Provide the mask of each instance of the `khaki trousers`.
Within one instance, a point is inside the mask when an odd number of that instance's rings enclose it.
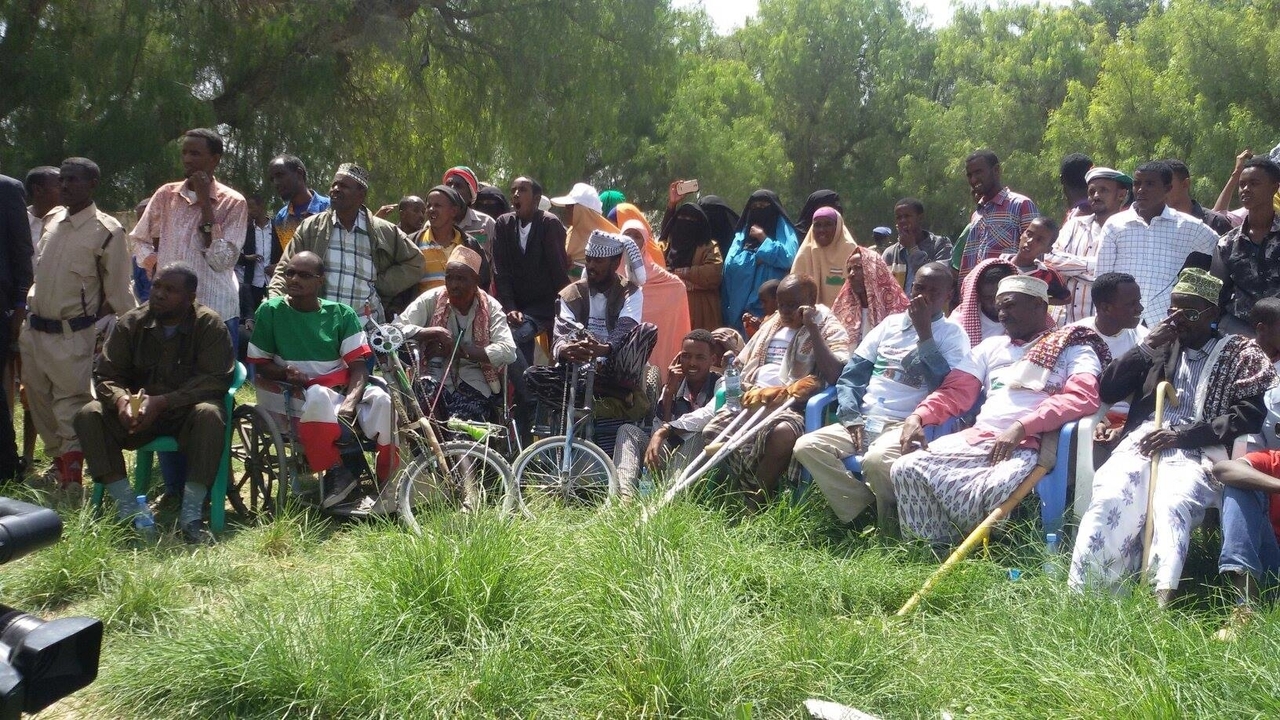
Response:
[[[92,399],[91,388],[96,334],[93,326],[73,333],[54,334],[36,331],[25,326],[18,342],[23,360],[21,376],[35,429],[44,443],[46,455],[52,458],[80,449],[80,442],[73,425],[76,413]]]
[[[857,452],[848,430],[836,423],[801,436],[794,447],[794,456],[810,473],[841,522],[851,522],[867,508],[875,503],[881,529],[896,534],[897,520],[897,505],[889,473],[891,465],[900,455],[899,446],[901,422],[890,422],[872,442],[862,460],[863,478],[859,479],[846,470],[842,461]]]

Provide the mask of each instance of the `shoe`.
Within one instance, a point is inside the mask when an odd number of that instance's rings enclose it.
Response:
[[[1225,642],[1234,642],[1238,640],[1245,628],[1253,622],[1256,614],[1252,607],[1246,604],[1236,605],[1226,623],[1213,636],[1216,641]]]
[[[347,468],[341,465],[326,472],[324,485],[327,492],[322,500],[321,505],[322,509],[329,509],[344,502],[359,485],[355,478]]]
[[[216,542],[214,537],[207,527],[203,519],[196,519],[182,526],[181,531],[182,539],[188,544],[206,546],[212,546]]]
[[[181,493],[174,493],[164,492],[151,502],[152,513],[158,517],[161,513],[169,514],[178,512],[181,508],[182,498]]]

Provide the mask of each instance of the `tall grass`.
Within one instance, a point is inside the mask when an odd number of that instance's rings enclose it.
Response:
[[[1271,612],[1238,643],[1226,645],[1211,640],[1227,609],[1212,595],[1163,613],[1146,594],[1077,595],[1041,571],[1039,532],[1029,523],[1014,525],[983,555],[963,564],[910,619],[892,615],[938,563],[927,550],[837,529],[822,504],[779,505],[755,517],[741,517],[728,504],[676,503],[642,526],[635,507],[596,512],[542,508],[533,522],[442,513],[426,518],[420,538],[391,523],[335,525],[306,513],[286,513],[268,525],[235,531],[214,549],[193,551],[169,541],[141,549],[109,524],[76,515],[63,544],[5,569],[2,589],[6,603],[66,613],[95,613],[109,622],[101,680],[82,694],[83,710],[107,717],[624,717],[749,718],[800,717],[806,697],[830,699],[888,718],[955,717],[1280,717],[1280,635]],[[1009,582],[1007,568],[1022,568],[1022,580]]]

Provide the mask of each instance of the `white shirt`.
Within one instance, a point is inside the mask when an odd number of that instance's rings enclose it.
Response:
[[[1085,327],[1095,331],[1103,339],[1111,353],[1113,360],[1119,358],[1133,348],[1146,337],[1149,332],[1147,328],[1140,325],[1135,328],[1123,328],[1117,334],[1109,336],[1098,331],[1096,324],[1096,315],[1070,324],[1070,325]]]
[[[532,226],[532,222],[524,223],[517,220],[518,231],[520,248],[523,253],[527,250],[527,245],[531,232]]]
[[[1066,348],[1060,355],[1054,368],[1050,370],[1044,390],[1039,391],[1008,385],[1007,380],[1014,366],[1025,355],[1029,343],[1015,345],[1006,335],[983,340],[956,368],[977,378],[983,383],[987,398],[980,410],[974,426],[989,432],[1001,433],[1046,398],[1062,390],[1069,376],[1079,374],[1099,375],[1101,371],[1099,360],[1091,348],[1077,345]]]
[[[776,387],[785,384],[782,379],[782,366],[787,350],[796,334],[796,329],[783,326],[777,331],[770,340],[765,353],[765,361],[759,368],[755,382],[759,387]]]
[[[607,296],[603,293],[589,292],[589,317],[584,324],[580,319],[575,317],[567,303],[560,303],[560,317],[569,320],[582,323],[598,342],[607,342],[609,337],[607,321]],[[630,318],[638,324],[642,321],[643,293],[642,289],[638,289],[625,299],[619,314],[619,319]]]
[[[912,377],[907,375],[903,368],[903,360],[919,346],[919,337],[906,312],[889,316],[867,334],[855,351],[856,355],[873,363],[874,367],[862,404],[862,415],[892,421],[901,421],[911,414],[931,389],[926,385],[924,376]],[[943,356],[952,368],[959,366],[969,352],[970,348],[968,336],[959,326],[941,317],[931,323],[933,338]]]
[[[1147,327],[1152,327],[1166,316],[1170,303],[1170,293],[1179,272],[1191,252],[1198,252],[1213,256],[1219,237],[1206,225],[1192,216],[1166,206],[1161,214],[1153,217],[1149,225],[1131,208],[1113,215],[1104,226],[1099,243],[1096,273],[1119,272],[1128,273],[1136,279],[1146,305],[1142,317]]]

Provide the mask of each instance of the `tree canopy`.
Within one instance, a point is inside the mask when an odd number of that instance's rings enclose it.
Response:
[[[849,223],[860,237],[891,220],[893,200],[909,195],[923,199],[935,230],[952,234],[964,224],[971,201],[960,169],[966,154],[985,145],[1001,155],[1006,181],[1056,215],[1064,209],[1056,174],[1061,156],[1079,150],[1100,163],[1128,169],[1148,158],[1181,157],[1192,167],[1197,197],[1212,201],[1241,147],[1264,152],[1280,140],[1280,0],[1095,0],[1066,7],[1024,5],[958,10],[950,25],[936,29],[902,0],[761,0],[758,15],[732,34],[717,36],[701,10],[672,9],[669,0],[469,0],[337,0],[321,3],[234,0],[176,3],[149,0],[0,0],[0,127],[8,141],[0,149],[0,170],[12,175],[74,154],[92,157],[104,168],[103,206],[126,208],[178,173],[176,140],[188,127],[215,126],[229,138],[222,179],[243,191],[262,190],[266,160],[283,151],[302,156],[315,178],[325,178],[340,161],[358,161],[371,169],[375,200],[426,190],[451,164],[470,164],[483,179],[503,185],[518,174],[532,174],[554,191],[580,180],[621,189],[645,207],[661,206],[670,179],[698,176],[703,189],[738,204],[756,187],[773,187],[795,209],[811,190],[827,187],[842,193]]]

